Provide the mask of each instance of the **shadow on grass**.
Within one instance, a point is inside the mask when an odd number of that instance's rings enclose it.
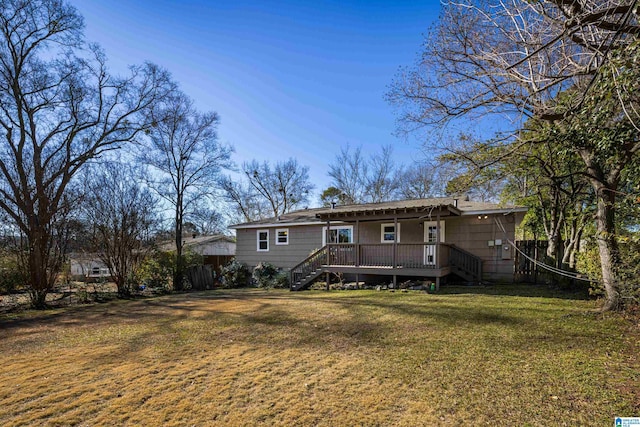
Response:
[[[52,328],[105,328],[141,324],[140,330],[131,330],[131,336],[121,336],[116,348],[105,349],[104,360],[111,360],[115,354],[132,357],[147,346],[162,342],[178,353],[181,345],[190,344],[194,340],[216,346],[235,341],[251,346],[261,344],[274,351],[291,347],[311,349],[362,347],[388,347],[399,333],[419,337],[437,333],[445,337],[446,331],[478,329],[482,334],[498,329],[524,332],[537,329],[540,318],[561,314],[566,308],[533,303],[506,305],[492,305],[467,297],[459,300],[448,296],[474,294],[491,295],[548,296],[545,292],[523,294],[521,286],[510,292],[508,287],[476,288],[462,287],[453,292],[452,288],[437,295],[356,291],[340,291],[327,294],[319,292],[294,292],[255,290],[213,291],[191,293],[67,308],[2,322],[0,336],[28,339],[31,331]],[[561,345],[572,333],[550,320],[547,329],[547,339]],[[594,331],[591,339],[595,339],[598,334]],[[287,301],[296,302],[292,307]]]
[[[563,290],[554,285],[538,284],[494,284],[496,285],[473,286],[451,285],[443,285],[438,293],[445,295],[466,294],[489,295],[505,296],[528,297],[538,297],[577,300],[587,300],[591,299],[587,288],[575,290]]]

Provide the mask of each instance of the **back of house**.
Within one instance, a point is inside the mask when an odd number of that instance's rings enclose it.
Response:
[[[522,220],[528,208],[450,198],[430,198],[299,210],[281,216],[232,226],[236,231],[236,259],[252,267],[261,262],[268,262],[291,273],[292,289],[303,289],[316,278],[325,273],[342,273],[357,280],[396,279],[400,277],[419,277],[440,282],[441,278],[447,277],[470,282],[493,281],[512,281],[514,276],[514,249],[510,243],[515,241],[516,228]]]

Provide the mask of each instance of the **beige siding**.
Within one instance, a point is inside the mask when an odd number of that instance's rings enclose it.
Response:
[[[507,215],[498,215],[507,232],[507,235],[500,229],[491,215],[486,219],[479,219],[475,216],[456,217],[447,219],[446,232],[446,241],[454,244],[465,250],[483,259],[483,275],[487,280],[510,281],[513,277],[513,249],[510,245],[506,252],[503,245],[508,245],[507,238],[513,240],[515,235],[515,223],[513,214]],[[502,239],[502,245],[490,247],[489,242],[497,239]]]

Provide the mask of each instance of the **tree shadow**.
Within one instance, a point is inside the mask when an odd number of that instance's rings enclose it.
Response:
[[[468,286],[460,285],[442,285],[437,294],[449,295],[468,294],[506,296],[541,298],[548,298],[578,300],[587,300],[592,299],[589,294],[588,289],[570,289],[566,290],[562,289],[556,285],[536,284],[494,284],[490,285],[472,285]]]

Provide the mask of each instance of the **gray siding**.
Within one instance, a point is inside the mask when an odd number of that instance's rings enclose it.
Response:
[[[236,231],[237,246],[236,247],[236,259],[241,262],[253,267],[261,262],[268,262],[280,268],[289,269],[295,266],[306,258],[315,249],[320,249],[322,246],[322,225],[313,226],[305,225],[306,226],[284,227],[267,227],[259,229],[261,230],[269,230],[269,251],[265,252],[257,251],[257,229],[240,229]],[[288,228],[289,232],[289,245],[275,245],[276,229]]]
[[[493,217],[479,219],[475,216],[449,217],[441,219],[445,224],[445,242],[453,244],[483,259],[483,273],[486,280],[507,281],[513,280],[513,248],[509,246],[507,252],[503,249],[507,238],[514,240],[516,220],[514,214],[506,215],[498,214],[507,232],[507,237],[496,224]],[[236,259],[252,267],[261,262],[268,262],[285,269],[290,269],[305,259],[315,249],[322,247],[322,224],[286,227],[289,231],[289,245],[275,245],[276,229],[285,227],[265,227],[260,230],[269,230],[269,252],[257,252],[257,229],[240,229],[236,231],[237,244]],[[392,221],[373,221],[371,222],[360,222],[359,239],[355,223],[348,225],[353,225],[354,235],[354,242],[367,243],[381,243],[381,223],[392,223]],[[424,220],[400,220],[400,243],[420,243],[424,241]],[[504,245],[490,247],[487,242],[502,239]]]

